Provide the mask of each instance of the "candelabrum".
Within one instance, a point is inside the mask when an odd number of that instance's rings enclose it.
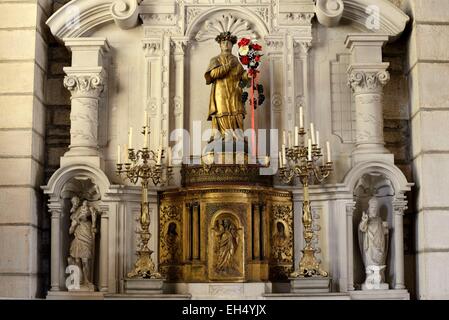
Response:
[[[304,230],[304,236],[305,244],[302,257],[299,264],[299,270],[291,274],[291,278],[320,276],[327,277],[329,274],[320,267],[320,263],[315,256],[316,250],[312,244],[314,236],[313,221],[309,196],[309,185],[315,182],[321,183],[329,176],[332,171],[332,164],[330,156],[330,146],[327,142],[327,149],[328,155],[327,162],[319,166],[320,159],[323,155],[319,146],[315,142],[313,129],[311,130],[313,138],[308,140],[307,147],[304,142],[304,137],[306,133],[304,128],[296,128],[295,146],[286,147],[284,144],[280,155],[280,178],[287,183],[291,182],[294,177],[298,177],[303,187],[303,192],[304,196],[302,221]]]
[[[151,237],[151,233],[149,232],[150,222],[148,195],[148,188],[151,182],[156,186],[166,184],[172,177],[171,155],[169,149],[168,162],[168,166],[162,165],[162,159],[164,156],[164,151],[161,146],[157,152],[148,149],[148,144],[149,126],[145,125],[142,132],[145,138],[144,147],[140,150],[135,151],[131,146],[131,136],[129,139],[129,149],[127,149],[127,156],[124,163],[120,163],[120,145],[118,153],[117,174],[135,184],[140,180],[142,188],[141,210],[140,221],[141,230],[137,232],[140,236],[139,248],[137,252],[138,258],[135,264],[132,272],[128,273],[129,278],[137,277],[158,279],[162,277],[157,271],[151,256],[153,252],[149,247],[148,243]]]

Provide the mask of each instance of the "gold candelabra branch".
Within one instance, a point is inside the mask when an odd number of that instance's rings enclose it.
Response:
[[[321,268],[320,264],[315,256],[316,250],[312,244],[312,239],[314,238],[313,219],[309,194],[309,185],[315,182],[322,183],[331,173],[333,169],[333,164],[330,158],[330,144],[327,142],[328,161],[320,165],[320,160],[323,155],[322,151],[319,145],[319,135],[317,131],[317,143],[314,142],[315,138],[313,130],[313,124],[311,124],[311,129],[312,139],[309,139],[306,146],[305,139],[306,131],[302,128],[295,128],[295,133],[299,136],[295,136],[295,146],[285,146],[285,137],[284,144],[280,153],[280,166],[279,175],[281,180],[287,183],[291,182],[293,178],[298,177],[303,187],[303,192],[304,196],[303,203],[303,214],[302,219],[304,230],[304,236],[305,244],[302,257],[299,264],[299,269],[291,274],[292,278],[301,277],[307,277],[320,276],[327,277],[328,273]]]
[[[171,163],[171,153],[169,149],[168,159],[168,166],[161,164],[164,157],[164,151],[161,146],[157,152],[153,151],[148,148],[148,142],[150,131],[148,124],[144,125],[142,133],[144,136],[144,147],[136,152],[132,147],[127,149],[127,156],[124,163],[121,162],[120,155],[120,145],[118,148],[117,174],[125,180],[129,180],[133,184],[137,184],[140,179],[142,190],[141,209],[140,222],[141,230],[137,232],[140,236],[140,241],[137,253],[138,257],[133,270],[126,275],[130,278],[135,277],[159,279],[163,277],[159,274],[151,257],[153,252],[149,247],[148,243],[151,237],[151,233],[149,232],[150,222],[148,194],[148,189],[151,182],[156,186],[168,184],[173,174]],[[132,136],[132,128],[130,128],[129,141],[131,147]]]

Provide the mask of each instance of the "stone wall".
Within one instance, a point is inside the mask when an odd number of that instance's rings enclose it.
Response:
[[[390,73],[391,79],[384,88],[384,134],[386,147],[390,152],[394,154],[396,166],[401,169],[408,181],[414,182],[413,174],[411,148],[412,148],[411,139],[410,102],[410,97],[408,84],[406,60],[407,54],[407,34],[404,34],[401,38],[385,47],[383,52],[385,61],[390,63]],[[412,298],[416,298],[416,267],[416,253],[414,241],[415,237],[414,232],[414,223],[416,219],[416,212],[414,202],[414,194],[410,193],[406,195],[409,202],[408,209],[405,213],[404,218],[404,250],[405,284],[410,293]]]
[[[0,264],[0,297],[10,297],[31,298],[43,295],[43,283],[45,266],[41,254],[43,237],[42,228],[44,219],[41,186],[44,181],[44,168],[45,156],[44,147],[45,125],[45,105],[44,88],[47,66],[47,38],[45,22],[51,12],[51,0],[35,0],[33,1],[0,1],[0,140],[2,146],[0,152],[0,248],[1,255]]]
[[[446,233],[449,228],[449,202],[447,180],[449,173],[449,142],[447,128],[449,117],[449,54],[448,46],[449,40],[449,2],[445,0],[403,0],[403,8],[413,19],[408,44],[408,56],[407,71],[410,91],[413,170],[416,186],[416,199],[417,221],[416,225],[417,267],[417,285],[418,299],[449,299],[449,273],[447,272],[449,263],[449,238]]]

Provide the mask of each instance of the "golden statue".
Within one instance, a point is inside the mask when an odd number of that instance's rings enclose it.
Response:
[[[209,66],[205,74],[206,84],[212,84],[209,106],[208,121],[212,121],[212,128],[215,134],[217,129],[223,138],[228,129],[234,138],[243,138],[235,130],[240,129],[243,134],[243,123],[245,116],[245,112],[244,105],[242,101],[242,89],[240,86],[240,80],[248,80],[248,75],[240,63],[238,58],[232,54],[232,47],[237,41],[237,37],[228,32],[224,32],[217,36],[215,40],[220,44],[221,54],[211,59]]]

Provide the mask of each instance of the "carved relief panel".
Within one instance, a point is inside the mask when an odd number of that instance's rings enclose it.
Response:
[[[160,226],[159,235],[160,257],[160,272],[169,279],[179,279],[182,271],[177,265],[181,263],[182,259],[183,246],[182,217],[181,218],[182,209],[181,205],[173,204],[166,204],[160,208]]]
[[[229,281],[243,280],[245,278],[244,261],[244,249],[245,245],[244,230],[243,224],[237,214],[231,211],[225,210],[215,213],[209,225],[208,269],[210,280]]]
[[[270,275],[270,279],[275,279],[279,280],[288,278],[288,275],[292,272],[293,258],[293,213],[291,205],[283,204],[276,204],[276,203],[271,206],[270,228]]]

